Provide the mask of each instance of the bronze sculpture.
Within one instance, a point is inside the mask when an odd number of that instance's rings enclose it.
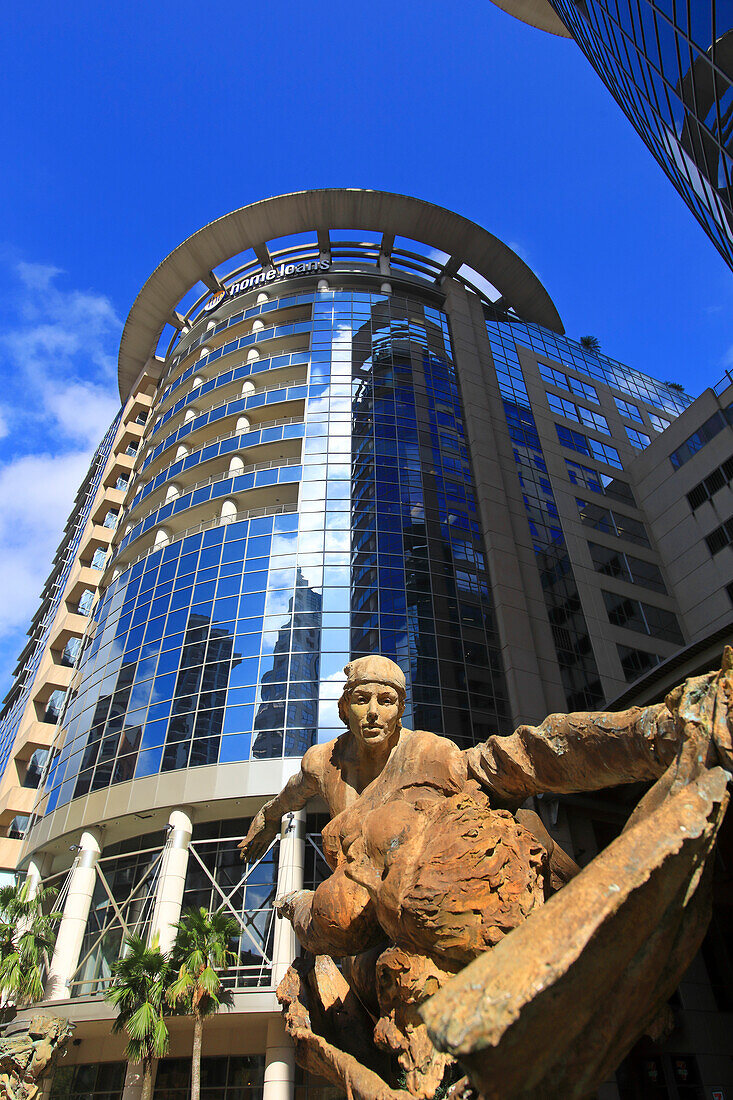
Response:
[[[39,1090],[41,1081],[46,1077],[64,1048],[74,1029],[74,1025],[62,1018],[39,1015],[31,1019],[27,1032],[7,1038],[0,1039],[0,1100],[33,1100]]]
[[[732,761],[729,717],[733,683],[733,651],[726,650],[722,671],[688,681],[660,704],[617,714],[550,715],[539,727],[527,726],[464,751],[443,736],[401,728],[406,683],[400,668],[376,655],[351,661],[339,709],[348,731],[331,743],[312,747],[286,788],[259,812],[241,846],[243,857],[256,858],[276,834],[281,817],[319,794],[330,808],[331,820],[323,831],[324,853],[333,873],[314,891],[296,891],[276,905],[316,961],[296,960],[278,989],[299,1060],[364,1100],[400,1096],[432,1097],[456,1054],[485,1096],[584,1096],[615,1065],[665,1001],[696,949],[706,926],[709,856],[727,800],[726,786]],[[584,1066],[558,1075],[555,1043],[530,1076],[524,1063],[553,1029],[552,997],[573,999],[574,982],[591,987],[584,957],[600,965],[596,947],[627,912],[644,905],[644,885],[657,875],[676,884],[657,916],[666,930],[650,959],[625,959],[642,997],[618,1007],[619,1020],[597,1032],[592,997],[579,1025],[589,1043]],[[592,790],[640,780],[656,780],[618,839],[563,892],[550,896],[579,870],[552,842],[537,815],[520,807],[532,794]],[[586,948],[586,956],[554,946],[550,920]],[[404,1076],[405,1093],[390,1084],[395,1056]],[[624,960],[608,950],[616,968]],[[664,978],[655,986],[655,966]]]

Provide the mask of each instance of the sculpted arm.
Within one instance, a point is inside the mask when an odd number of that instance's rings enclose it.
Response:
[[[321,793],[324,762],[322,750],[328,746],[314,746],[304,754],[300,771],[289,780],[281,792],[262,807],[254,817],[246,837],[239,845],[242,859],[251,862],[261,857],[271,842],[278,834],[282,816],[286,813],[296,811],[305,806],[310,799]]]
[[[511,805],[518,805],[530,796],[540,793],[568,793],[600,789],[638,781],[654,780],[660,776],[674,759],[680,744],[678,723],[663,703],[643,708],[635,708],[617,713],[579,713],[551,715],[538,726],[521,726],[510,736],[492,736],[486,742],[464,752],[469,775],[496,794],[499,801]]]

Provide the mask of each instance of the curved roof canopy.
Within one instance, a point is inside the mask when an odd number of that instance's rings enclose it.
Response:
[[[211,272],[228,259],[250,248],[267,259],[266,242],[313,229],[320,240],[328,240],[328,231],[361,229],[382,233],[382,250],[388,257],[395,236],[407,237],[444,252],[450,257],[443,269],[446,276],[456,272],[465,263],[500,291],[505,305],[510,306],[524,319],[563,334],[564,327],[551,298],[531,269],[508,247],[482,227],[452,212],[424,201],[392,193],[354,189],[324,189],[294,193],[266,199],[234,211],[204,226],[176,248],[152,273],[135,300],[123,330],[119,355],[119,387],[124,401],[142,369],[154,353],[161,331],[182,298],[200,280],[211,283]]]
[[[544,31],[570,39],[571,35],[552,7],[548,0],[492,0],[496,6],[526,23]]]

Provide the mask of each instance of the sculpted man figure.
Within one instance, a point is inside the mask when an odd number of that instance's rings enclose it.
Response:
[[[665,776],[666,788],[653,790],[636,814],[647,815],[676,786],[722,758],[729,767],[730,741],[726,712],[713,738],[712,711],[699,717],[710,699],[730,690],[730,672],[689,681],[662,704],[618,713],[552,715],[537,727],[521,726],[511,736],[493,736],[483,744],[463,751],[445,737],[402,727],[406,681],[400,668],[386,657],[372,656],[353,660],[345,669],[347,680],[338,710],[348,730],[331,743],[314,746],[305,754],[300,772],[257,814],[242,845],[242,857],[252,861],[264,852],[279,830],[281,817],[319,795],[328,806],[332,819],[323,831],[323,852],[333,872],[315,891],[297,891],[278,901],[279,913],[291,921],[302,945],[319,959],[305,989],[302,962],[283,981],[279,995],[289,1007],[289,1027],[306,1062],[320,1042],[320,1055],[309,1064],[341,1084],[355,1085],[348,1047],[369,1050],[357,1037],[359,1026],[372,1028],[376,1046],[397,1056],[409,1094],[432,1097],[450,1057],[434,1049],[417,1008],[466,965],[500,943],[579,870],[548,836],[537,815],[519,808],[531,795],[596,789]],[[313,1030],[319,1012],[326,1027],[347,1019],[344,1060],[326,1049]],[[396,1095],[375,1074],[354,1087],[362,1097]],[[322,957],[342,959],[343,979]],[[303,1016],[304,997],[311,1009]]]

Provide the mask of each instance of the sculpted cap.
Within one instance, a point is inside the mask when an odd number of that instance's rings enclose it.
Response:
[[[380,655],[371,655],[355,659],[343,668],[347,678],[345,691],[349,691],[359,684],[364,683],[381,683],[393,687],[404,700],[406,692],[406,683],[405,676],[401,668],[390,659]]]

